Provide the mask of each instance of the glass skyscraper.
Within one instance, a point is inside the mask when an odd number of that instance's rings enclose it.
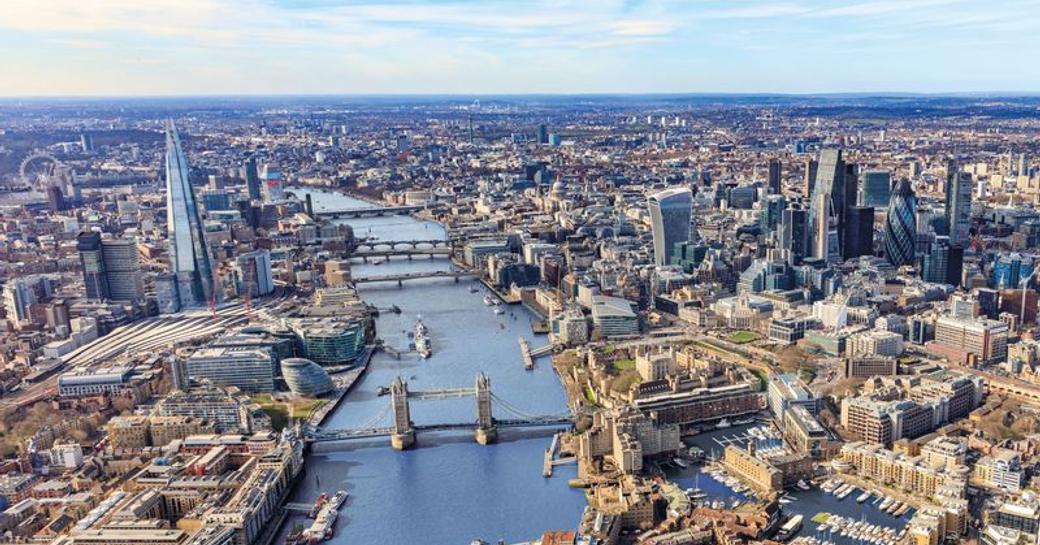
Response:
[[[648,205],[651,218],[655,264],[660,265],[669,264],[676,244],[692,240],[693,231],[691,227],[692,203],[692,195],[690,190],[686,188],[673,188],[651,195],[648,200]]]
[[[841,259],[839,222],[844,213],[845,187],[845,166],[840,149],[825,149],[820,152],[820,158],[812,190],[808,215],[808,223],[810,227],[810,247],[812,256],[829,261],[836,261]]]
[[[860,178],[857,199],[859,206],[882,207],[887,207],[890,199],[891,187],[891,176],[888,171],[880,170],[869,170],[862,172]]]
[[[914,264],[915,248],[917,235],[916,222],[916,198],[908,180],[904,179],[899,181],[890,198],[885,225],[884,243],[886,259],[895,267]]]
[[[167,222],[171,271],[176,276],[177,295],[182,307],[204,306],[214,297],[214,280],[212,266],[196,199],[189,181],[188,169],[177,130],[172,121],[168,121],[166,136],[166,157]]]
[[[955,245],[966,246],[968,242],[971,220],[972,181],[970,173],[961,172],[958,164],[952,160],[947,163],[947,175],[945,191],[945,214],[949,230],[950,244]]]

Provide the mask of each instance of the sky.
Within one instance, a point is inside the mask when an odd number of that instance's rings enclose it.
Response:
[[[359,94],[646,93],[1039,92],[1040,0],[377,0],[1,0],[0,11],[0,96]]]

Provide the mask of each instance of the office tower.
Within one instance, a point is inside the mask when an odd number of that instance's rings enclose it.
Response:
[[[270,252],[266,250],[259,250],[238,256],[237,261],[241,276],[242,288],[239,293],[248,293],[254,297],[270,294],[274,289],[274,284]]]
[[[771,194],[782,194],[781,183],[781,163],[779,159],[774,158],[769,160],[768,167],[768,189]]]
[[[250,200],[259,200],[261,196],[260,181],[257,163],[255,156],[249,156],[246,161],[244,167],[248,193]]]
[[[40,301],[33,284],[33,279],[15,278],[3,286],[3,304],[7,320],[18,330],[32,324],[32,320],[30,306]]]
[[[189,181],[188,169],[177,130],[172,121],[167,125],[166,142],[166,158],[167,223],[171,272],[176,275],[176,288],[181,307],[202,306],[215,299],[214,286],[215,280],[196,199]]]
[[[799,265],[807,255],[808,236],[807,215],[806,210],[799,208],[788,208],[783,211],[781,223],[781,247],[789,253],[791,265]]]
[[[285,196],[284,191],[281,172],[276,168],[268,164],[261,166],[260,177],[263,182],[264,202],[276,202],[284,200]]]
[[[51,212],[59,212],[67,209],[67,205],[65,201],[64,195],[61,189],[58,185],[48,185],[45,190],[48,203],[48,207]]]
[[[207,212],[222,211],[230,210],[230,201],[227,192],[223,190],[206,190],[202,192],[202,198],[203,206]]]
[[[136,243],[130,240],[116,239],[102,239],[99,232],[83,232],[77,236],[77,250],[79,254],[87,299],[126,301],[141,300],[144,296],[143,280],[141,274]]]
[[[823,149],[820,154],[820,159],[813,187],[809,217],[812,256],[831,262],[839,260],[841,256],[840,241],[840,222],[844,213],[845,183],[846,168],[839,149]]]
[[[1036,261],[1033,256],[1016,253],[1002,254],[993,264],[991,275],[991,283],[996,288],[1006,288],[1011,289],[1018,288],[1022,281],[1032,275],[1036,267]]]
[[[692,194],[688,188],[673,188],[649,196],[648,203],[651,219],[655,264],[660,265],[670,264],[676,243],[688,241],[694,239],[691,227],[692,201]]]
[[[768,195],[764,201],[762,201],[761,212],[759,225],[763,234],[768,235],[775,230],[781,223],[783,213],[786,207],[786,199],[781,195],[774,194]]]
[[[77,236],[77,248],[80,258],[83,278],[86,290],[86,298],[100,300],[109,298],[109,291],[102,248],[101,234],[96,232],[83,232]]]
[[[95,151],[94,144],[92,135],[84,133],[80,135],[80,146],[83,152],[87,153],[91,153]]]
[[[846,210],[843,233],[844,239],[843,246],[843,259],[849,259],[861,256],[873,254],[874,218],[874,208],[867,206],[849,206]]]
[[[1028,176],[1027,156],[1024,152],[1019,155],[1017,170],[1017,176]]]
[[[948,236],[937,236],[928,253],[921,258],[921,276],[924,281],[958,286],[961,282],[963,262],[963,251],[961,247],[952,245]]]
[[[117,301],[129,301],[142,300],[144,296],[144,287],[139,264],[137,244],[133,241],[122,239],[101,240],[102,255],[108,291],[108,298]]]
[[[962,172],[956,162],[951,160],[947,164],[947,175],[945,191],[945,216],[949,231],[950,244],[963,247],[968,245],[971,220],[972,179],[970,173]]]
[[[547,127],[545,124],[540,124],[538,127],[538,143],[543,144],[547,144],[549,141]]]
[[[803,191],[804,195],[807,199],[811,198],[818,170],[818,162],[811,158],[807,158],[805,165],[804,189]]]
[[[917,230],[916,225],[916,198],[908,180],[904,179],[898,182],[891,196],[885,223],[884,241],[885,255],[889,262],[896,267],[913,264],[914,260]]]
[[[857,204],[861,206],[869,206],[877,208],[886,208],[889,202],[891,190],[891,176],[888,171],[880,170],[869,170],[861,173],[859,183],[857,198]]]

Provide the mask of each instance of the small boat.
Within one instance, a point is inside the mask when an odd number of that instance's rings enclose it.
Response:
[[[779,503],[784,504],[789,504],[793,502],[793,500],[785,496],[778,499]]]
[[[499,315],[504,314],[504,311],[500,308],[496,306],[494,309],[494,314]]]
[[[862,503],[868,500],[871,496],[871,492],[867,491],[866,491],[855,499],[858,503]]]
[[[745,425],[753,423],[755,421],[754,417],[747,417],[749,418],[739,419],[734,421],[733,424],[736,425]]]
[[[681,458],[675,457],[672,461],[678,466],[682,468],[686,468],[690,465],[689,464]]]
[[[807,484],[805,480],[799,480],[796,485],[799,489],[803,491],[807,491],[811,489],[808,483]]]
[[[376,391],[378,397],[379,396],[384,396],[389,394],[390,392],[390,388],[386,386],[379,386]]]
[[[486,295],[483,299],[485,305],[490,306],[494,306],[496,305],[496,301],[490,296],[492,295]]]
[[[887,509],[892,505],[895,500],[890,496],[886,496],[884,500],[879,506],[879,509],[883,511]]]
[[[727,418],[723,418],[716,424],[716,428],[719,429],[724,429],[728,428],[732,426],[732,425]]]
[[[315,502],[308,514],[308,518],[314,518],[317,516],[328,499],[327,493],[322,493]]]

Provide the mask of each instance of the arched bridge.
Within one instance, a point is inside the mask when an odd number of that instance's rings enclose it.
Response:
[[[571,413],[556,415],[529,415],[491,392],[490,379],[483,373],[479,373],[473,388],[453,388],[423,391],[409,391],[407,383],[398,376],[390,386],[390,404],[385,410],[357,428],[344,429],[317,428],[306,431],[306,439],[310,442],[327,442],[379,437],[390,437],[392,447],[401,451],[415,444],[417,431],[473,430],[477,443],[488,444],[496,441],[498,429],[507,428],[572,425],[575,417]],[[411,421],[409,399],[447,399],[473,396],[476,400],[476,420],[472,422],[446,423],[417,426]],[[493,403],[513,418],[495,419],[492,414]],[[391,412],[392,422],[391,426],[377,426]]]
[[[425,208],[421,205],[401,205],[403,206],[358,208],[329,211],[317,211],[316,215],[323,218],[342,219],[385,216],[394,215],[403,215],[420,210]]]

